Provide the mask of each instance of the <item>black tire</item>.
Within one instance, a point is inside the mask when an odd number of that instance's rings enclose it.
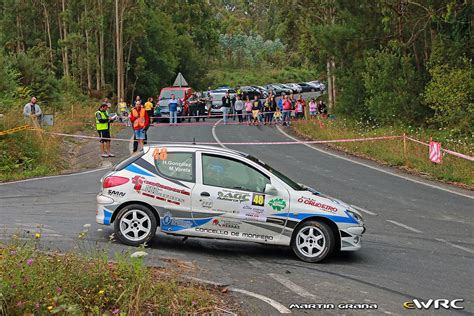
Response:
[[[315,92],[315,89],[313,88],[312,87],[311,92]]]
[[[155,235],[157,227],[157,219],[152,211],[147,207],[140,204],[131,204],[120,210],[114,222],[115,236],[121,243],[132,246],[139,246],[152,240]],[[137,222],[148,216],[147,221],[140,224]],[[134,210],[136,213],[136,220],[132,218]],[[143,231],[139,230],[139,224],[144,230]],[[135,238],[128,234],[131,233],[138,238]],[[127,227],[126,220],[130,222]],[[126,232],[128,228],[132,229],[128,232]],[[133,233],[137,230],[137,234]]]
[[[335,248],[336,239],[332,230],[327,223],[319,221],[307,221],[297,227],[293,233],[291,244],[291,247],[298,258],[306,262],[315,263],[320,262],[330,256]],[[308,233],[308,237],[304,238],[306,230]],[[317,252],[314,252],[312,248],[316,248]],[[324,236],[319,240],[319,236]],[[311,228],[313,233],[310,235]],[[304,246],[305,242],[308,246]],[[309,255],[309,253],[313,253],[313,255]],[[321,249],[319,251],[318,245]]]

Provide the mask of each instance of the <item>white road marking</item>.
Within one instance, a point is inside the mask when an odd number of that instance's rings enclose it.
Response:
[[[291,314],[291,312],[288,308],[276,301],[272,299],[262,295],[256,293],[241,289],[235,288],[229,288],[229,290],[236,292],[242,293],[256,298],[261,300],[267,303],[279,311],[280,313],[285,314]]]
[[[355,205],[349,205],[351,206],[357,210],[361,211],[362,212],[373,216],[377,216],[378,214],[367,210],[363,208],[359,207]]]
[[[291,312],[289,309],[280,303],[270,298],[260,294],[245,290],[237,288],[229,287],[228,290],[231,291],[240,293],[248,295],[261,300],[265,302],[270,305],[276,309],[281,313],[286,314],[290,314]],[[202,283],[209,284],[216,286],[220,286],[223,287],[227,286],[227,285],[220,283],[189,276],[182,276],[185,278],[197,281]]]
[[[407,180],[415,183],[420,184],[447,192],[461,196],[471,199],[474,199],[474,196],[469,195],[449,189],[432,184],[421,181],[399,174],[389,171],[358,161],[333,153],[314,147],[308,144],[302,142],[298,139],[288,134],[282,130],[280,126],[277,126],[277,129],[283,134],[289,138],[295,141],[299,142],[303,145],[307,147],[322,153],[341,159],[360,165],[364,166],[371,169],[379,171],[383,173],[387,174]]]
[[[20,183],[33,181],[40,180],[55,178],[64,177],[68,177],[86,174],[92,173],[103,170],[110,169],[109,167],[104,167],[106,168],[100,168],[81,172],[69,174],[41,177],[29,179],[15,181],[7,182],[0,183],[0,187],[2,185],[6,185]]]
[[[447,244],[455,248],[460,249],[469,253],[474,254],[474,250],[461,246],[455,244],[450,242],[443,239],[436,239],[436,240]]]
[[[314,300],[316,300],[316,296],[306,290],[288,279],[282,275],[278,274],[270,273],[268,275],[280,283],[284,286],[298,295],[302,297]]]
[[[262,268],[263,266],[263,264],[257,260],[251,257],[247,256],[240,256],[245,260],[251,265],[256,268]]]
[[[227,148],[219,139],[216,134],[216,130],[215,132],[216,126],[224,119],[222,119],[218,120],[213,126],[212,129],[212,133],[213,137],[215,140],[221,147],[226,148]]]
[[[393,220],[386,220],[386,221],[398,226],[404,228],[413,232],[422,234],[423,232],[419,230],[404,224]]]

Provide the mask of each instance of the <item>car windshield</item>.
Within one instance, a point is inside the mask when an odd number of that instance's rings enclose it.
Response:
[[[160,99],[171,99],[171,95],[173,94],[177,97],[175,98],[184,98],[184,90],[162,90],[160,95]]]
[[[247,158],[263,167],[268,171],[280,179],[293,189],[297,191],[305,191],[306,189],[302,186],[280,172],[265,163],[257,158],[247,154],[246,158]]]

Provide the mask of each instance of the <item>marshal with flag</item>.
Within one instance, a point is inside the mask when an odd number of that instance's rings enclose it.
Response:
[[[441,163],[441,144],[438,142],[430,141],[429,148],[429,159],[433,162],[438,164]]]

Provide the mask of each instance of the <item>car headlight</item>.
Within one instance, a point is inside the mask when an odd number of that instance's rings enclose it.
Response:
[[[363,221],[363,220],[362,216],[350,210],[347,210],[347,211],[351,217],[352,217],[357,221],[360,223],[364,222]]]

